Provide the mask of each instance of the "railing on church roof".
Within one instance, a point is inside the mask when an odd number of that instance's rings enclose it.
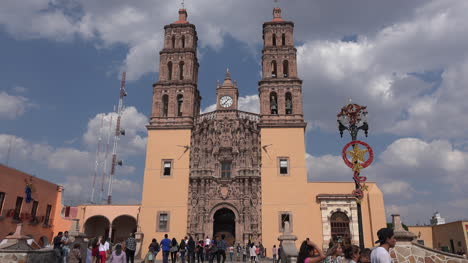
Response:
[[[201,114],[195,118],[195,122],[197,123],[201,122],[205,120],[211,120],[216,119],[218,113],[225,113],[230,114],[235,113],[238,118],[245,119],[249,119],[247,120],[258,122],[260,119],[260,115],[254,113],[236,110],[225,110],[221,111],[214,111],[202,114]]]

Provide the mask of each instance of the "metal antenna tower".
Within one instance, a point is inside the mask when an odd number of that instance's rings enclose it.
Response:
[[[97,171],[99,166],[101,146],[102,136],[102,128],[103,126],[104,114],[101,119],[99,134],[98,140],[98,144],[96,149],[95,162],[94,175],[93,180],[93,184],[90,201],[92,203],[94,203],[94,197],[96,185]]]
[[[110,139],[112,131],[113,117],[114,116],[110,115],[109,128],[109,129],[107,133],[107,140],[105,152],[103,169],[102,172],[101,188],[99,200],[101,203],[103,199],[104,188],[104,184],[106,176],[107,167],[107,163],[109,151]],[[115,105],[114,107],[114,112],[115,110]]]
[[[125,88],[126,72],[123,72],[122,75],[121,85],[119,93],[119,102],[117,110],[117,120],[115,133],[114,138],[113,150],[112,157],[111,172],[109,177],[108,194],[107,204],[112,204],[112,186],[113,178],[115,175],[115,168],[116,164],[121,165],[123,164],[121,160],[117,160],[117,155],[116,157],[118,143],[120,135],[125,135],[125,130],[121,130],[120,127],[121,116],[123,111],[123,99],[127,94]]]

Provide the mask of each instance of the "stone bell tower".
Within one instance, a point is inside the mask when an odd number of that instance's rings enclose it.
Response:
[[[306,124],[303,119],[302,100],[302,80],[298,78],[296,54],[293,38],[294,22],[282,20],[280,8],[273,8],[273,20],[263,23],[263,37],[264,43],[262,61],[262,78],[259,82],[260,114],[261,143],[262,153],[261,177],[262,201],[262,231],[263,239],[270,247],[277,237],[285,231],[285,226],[289,225],[292,233],[308,233],[307,224],[304,220],[308,218],[306,209],[302,209],[298,203],[306,196],[307,172],[305,161],[305,148],[304,135]]]
[[[197,43],[198,39],[194,24],[190,24],[187,20],[187,11],[184,9],[179,9],[179,20],[171,24],[165,26],[164,47],[160,54],[159,81],[153,85],[153,103],[150,124],[150,128],[190,128],[193,123],[193,118],[199,114],[201,97],[197,88],[198,72],[199,65],[197,57]]]
[[[263,34],[264,46],[262,52],[262,79],[259,83],[260,111],[261,117],[261,126],[266,127],[306,127],[303,119],[302,100],[302,80],[298,78],[297,67],[296,50],[293,37],[294,23],[290,21],[286,21],[281,18],[281,8],[274,8],[273,13],[273,21],[263,23]]]
[[[186,235],[187,223],[187,204],[188,194],[186,190],[174,194],[174,189],[189,189],[190,143],[194,121],[199,114],[201,97],[197,88],[197,80],[199,64],[197,58],[197,33],[194,25],[187,21],[187,13],[186,9],[179,9],[179,19],[175,22],[165,26],[164,46],[160,53],[159,79],[153,86],[153,96],[152,111],[148,127],[148,136],[142,200],[140,211],[139,227],[144,234],[142,247],[148,247],[152,238],[161,236],[166,233],[170,236],[181,237]]]

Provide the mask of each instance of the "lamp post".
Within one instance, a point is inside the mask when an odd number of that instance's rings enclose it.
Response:
[[[369,128],[367,120],[367,106],[361,106],[357,104],[350,103],[343,107],[337,116],[338,128],[342,138],[345,130],[349,131],[352,141],[347,144],[342,151],[342,156],[346,165],[352,169],[354,173],[353,177],[355,184],[355,189],[352,194],[356,197],[358,220],[359,242],[359,248],[364,249],[364,242],[362,218],[361,201],[364,196],[363,190],[364,192],[367,188],[364,182],[368,179],[360,175],[360,170],[369,166],[373,159],[373,152],[371,147],[364,142],[356,140],[359,130],[363,130],[367,138]],[[352,147],[352,151],[347,151],[348,147]],[[365,153],[369,154],[367,160],[365,158]],[[359,148],[359,145],[364,146],[364,149]],[[348,155],[351,156],[351,162],[348,158]]]

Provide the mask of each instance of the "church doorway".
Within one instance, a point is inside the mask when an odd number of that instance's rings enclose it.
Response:
[[[220,241],[222,233],[225,235],[225,239],[228,245],[233,245],[235,241],[235,215],[233,211],[227,208],[222,208],[214,213],[213,237]]]

